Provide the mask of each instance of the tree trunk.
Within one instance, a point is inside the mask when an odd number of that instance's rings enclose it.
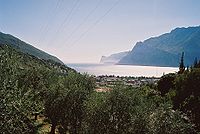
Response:
[[[56,124],[57,123],[52,123],[51,130],[50,134],[55,134]]]
[[[38,117],[39,113],[34,113],[35,119],[36,121],[37,119],[37,115]]]

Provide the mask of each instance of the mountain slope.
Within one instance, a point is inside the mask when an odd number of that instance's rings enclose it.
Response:
[[[0,120],[1,118],[0,129],[1,133],[10,134],[35,134],[41,132],[38,132],[41,128],[43,121],[39,119],[42,123],[38,123],[37,117],[39,114],[41,115],[44,111],[45,100],[49,94],[54,94],[54,90],[56,92],[58,88],[54,86],[60,82],[56,82],[66,77],[73,72],[73,74],[77,74],[76,71],[62,64],[37,58],[34,56],[27,54],[18,51],[12,47],[7,45],[0,45],[0,94],[1,98],[0,107]],[[34,115],[36,116],[35,120],[32,119]]]
[[[183,51],[185,54],[184,61],[185,59],[185,65],[191,65],[196,57],[200,60],[200,26],[196,27],[180,28],[175,29],[170,32],[157,37],[150,38],[142,42],[138,42],[134,47],[130,53],[119,61],[118,64],[124,64],[141,65],[162,66],[178,66],[179,64],[180,55]]]
[[[9,34],[5,34],[0,32],[0,45],[8,45],[24,53],[27,53],[41,59],[48,60],[53,60],[51,61],[57,62],[63,64],[63,62],[56,57],[49,54],[32,46],[33,45],[28,44],[13,36]]]
[[[118,63],[123,57],[127,55],[130,51],[126,51],[124,52],[116,53],[109,56],[102,56],[100,62],[101,63],[108,64],[106,63],[113,64]]]

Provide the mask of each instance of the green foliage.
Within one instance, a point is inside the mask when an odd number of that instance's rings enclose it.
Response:
[[[55,131],[55,127],[59,124],[61,125],[64,130],[64,131],[68,131],[72,133],[78,133],[81,131],[82,121],[84,117],[84,114],[85,108],[83,104],[90,94],[90,93],[94,91],[94,84],[90,77],[87,75],[83,75],[76,73],[70,72],[67,76],[57,77],[55,78],[53,83],[50,83],[50,87],[46,94],[45,99],[45,113],[47,117],[51,120],[52,126],[52,131]]]
[[[120,86],[115,88],[115,89],[108,93],[97,92],[93,93],[85,104],[87,108],[86,124],[85,129],[89,133],[99,133],[99,134],[103,133],[107,134],[111,133],[116,134],[120,133],[124,134],[131,133],[129,134],[148,133],[158,134],[163,133],[171,134],[178,133],[195,133],[193,127],[190,123],[186,123],[183,117],[184,117],[180,112],[172,110],[172,105],[166,102],[156,94],[152,95],[152,91],[147,91],[148,88],[144,89],[145,88],[139,89],[129,88],[124,86]]]
[[[200,104],[200,87],[199,89],[200,81],[200,68],[198,67],[198,63],[197,59],[196,59],[193,66],[189,71],[189,69],[183,73],[181,74],[169,74],[162,77],[158,83],[157,87],[161,94],[166,96],[171,100],[173,104],[173,108],[181,111],[187,115],[192,122],[196,125],[196,128],[199,132],[200,124],[200,108],[199,110]]]
[[[195,133],[191,124],[184,114],[172,109],[172,105],[163,97],[159,95],[158,91],[146,86],[139,88],[134,88],[123,85],[119,85],[115,87],[110,91],[106,92],[96,92],[93,78],[85,74],[83,75],[76,72],[60,64],[50,61],[46,61],[38,59],[36,57],[21,53],[7,46],[0,46],[0,122],[0,129],[2,134],[10,134],[14,133],[19,134],[27,134],[36,133],[41,124],[38,125],[32,117],[42,112],[51,125],[51,133],[54,134],[57,128],[60,133],[73,133],[71,134],[84,133],[127,134],[149,133],[156,134],[165,133],[169,134],[178,133],[184,133],[188,134]],[[162,78],[159,84],[159,91],[169,94],[175,98],[173,98],[183,112],[186,108],[186,113],[192,110],[192,119],[196,120],[199,115],[199,87],[200,70],[194,69],[190,72],[179,75],[175,78],[175,86],[173,85],[174,75],[170,75]],[[171,85],[162,91],[162,89],[168,81]],[[171,92],[170,88],[175,88],[177,92]]]
[[[136,111],[136,106],[139,101],[141,101],[134,98],[135,94],[135,92],[131,92],[131,89],[125,88],[122,86],[115,89],[108,93],[97,92],[92,95],[86,103],[87,111],[87,118],[86,118],[88,133],[130,133],[134,130],[135,131],[133,123],[133,119],[137,120],[137,119],[133,117],[138,114],[142,114],[143,113]],[[142,122],[140,123],[146,123],[144,122],[140,121]]]
[[[180,134],[178,133],[185,134],[191,134],[196,133],[194,129],[194,127],[189,121],[186,116],[187,115],[182,114],[181,112],[172,110],[172,105],[168,104],[169,103],[164,103],[153,111],[153,112],[150,116],[150,127],[151,133],[156,134],[162,134],[160,133],[167,134]]]
[[[191,118],[197,125],[198,128],[200,125],[200,108],[199,110],[200,104],[200,98],[199,100],[200,94],[200,87],[199,89],[200,81],[200,69],[196,68],[193,69],[188,73],[178,76],[177,77],[175,81],[175,85],[176,95],[173,99],[174,105],[175,108],[179,108],[184,112],[191,116]]]
[[[179,69],[178,73],[181,74],[185,71],[184,58],[184,52],[182,52],[181,61],[180,62]]]
[[[161,77],[162,78],[158,81],[157,85],[158,91],[160,91],[162,96],[163,96],[171,90],[174,89],[174,81],[176,77],[176,74],[171,73],[166,75],[165,75]]]
[[[34,127],[33,123],[27,116],[28,112],[29,113],[26,109],[27,107],[31,102],[27,93],[30,90],[24,91],[24,89],[20,87],[19,88],[19,83],[20,73],[21,71],[19,67],[19,63],[14,62],[20,58],[20,57],[12,53],[12,50],[11,50],[6,47],[5,49],[0,48],[0,84],[1,82],[0,89],[1,102],[0,105],[0,121],[1,119],[0,128],[1,132],[4,133],[9,134],[16,133],[20,134],[21,133],[33,133],[34,131]]]
[[[66,103],[68,104],[65,110],[65,117],[63,121],[62,119],[63,126],[65,129],[70,128],[69,131],[69,132],[74,133],[80,133],[85,112],[84,101],[87,100],[88,96],[94,91],[94,84],[91,80],[89,76],[72,73],[73,74],[69,74],[64,83],[66,88],[70,90],[70,91],[66,97],[65,102]],[[64,120],[67,119],[69,120]]]
[[[46,91],[48,87],[48,79],[50,72],[59,73],[65,74],[70,69],[61,67],[46,61],[37,59],[38,58],[25,54],[23,54],[5,45],[0,46],[0,95],[0,127],[1,132],[6,134],[13,133],[20,134],[25,133],[29,134],[31,133],[35,133],[36,129],[34,122],[31,118],[34,113],[40,113],[43,109],[43,99],[44,91]]]

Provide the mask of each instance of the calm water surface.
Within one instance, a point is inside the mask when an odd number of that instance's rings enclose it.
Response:
[[[177,72],[178,70],[178,68],[172,67],[163,67],[147,66],[143,66],[125,65],[114,65],[96,64],[91,64],[78,63],[74,64],[65,64],[68,66],[82,73],[87,73],[93,75],[108,75],[125,76],[143,76],[150,77],[154,76],[155,77],[159,77],[163,75],[164,74]]]

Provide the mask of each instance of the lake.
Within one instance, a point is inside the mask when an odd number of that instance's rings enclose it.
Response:
[[[76,70],[81,73],[87,73],[89,74],[98,76],[99,75],[107,75],[124,76],[133,76],[140,77],[138,76],[153,77],[159,77],[163,75],[164,74],[173,73],[178,71],[178,68],[174,67],[162,67],[148,66],[144,66],[126,65],[117,65],[99,64],[90,64],[78,63],[74,64],[69,63],[71,64],[65,64],[68,66]]]

